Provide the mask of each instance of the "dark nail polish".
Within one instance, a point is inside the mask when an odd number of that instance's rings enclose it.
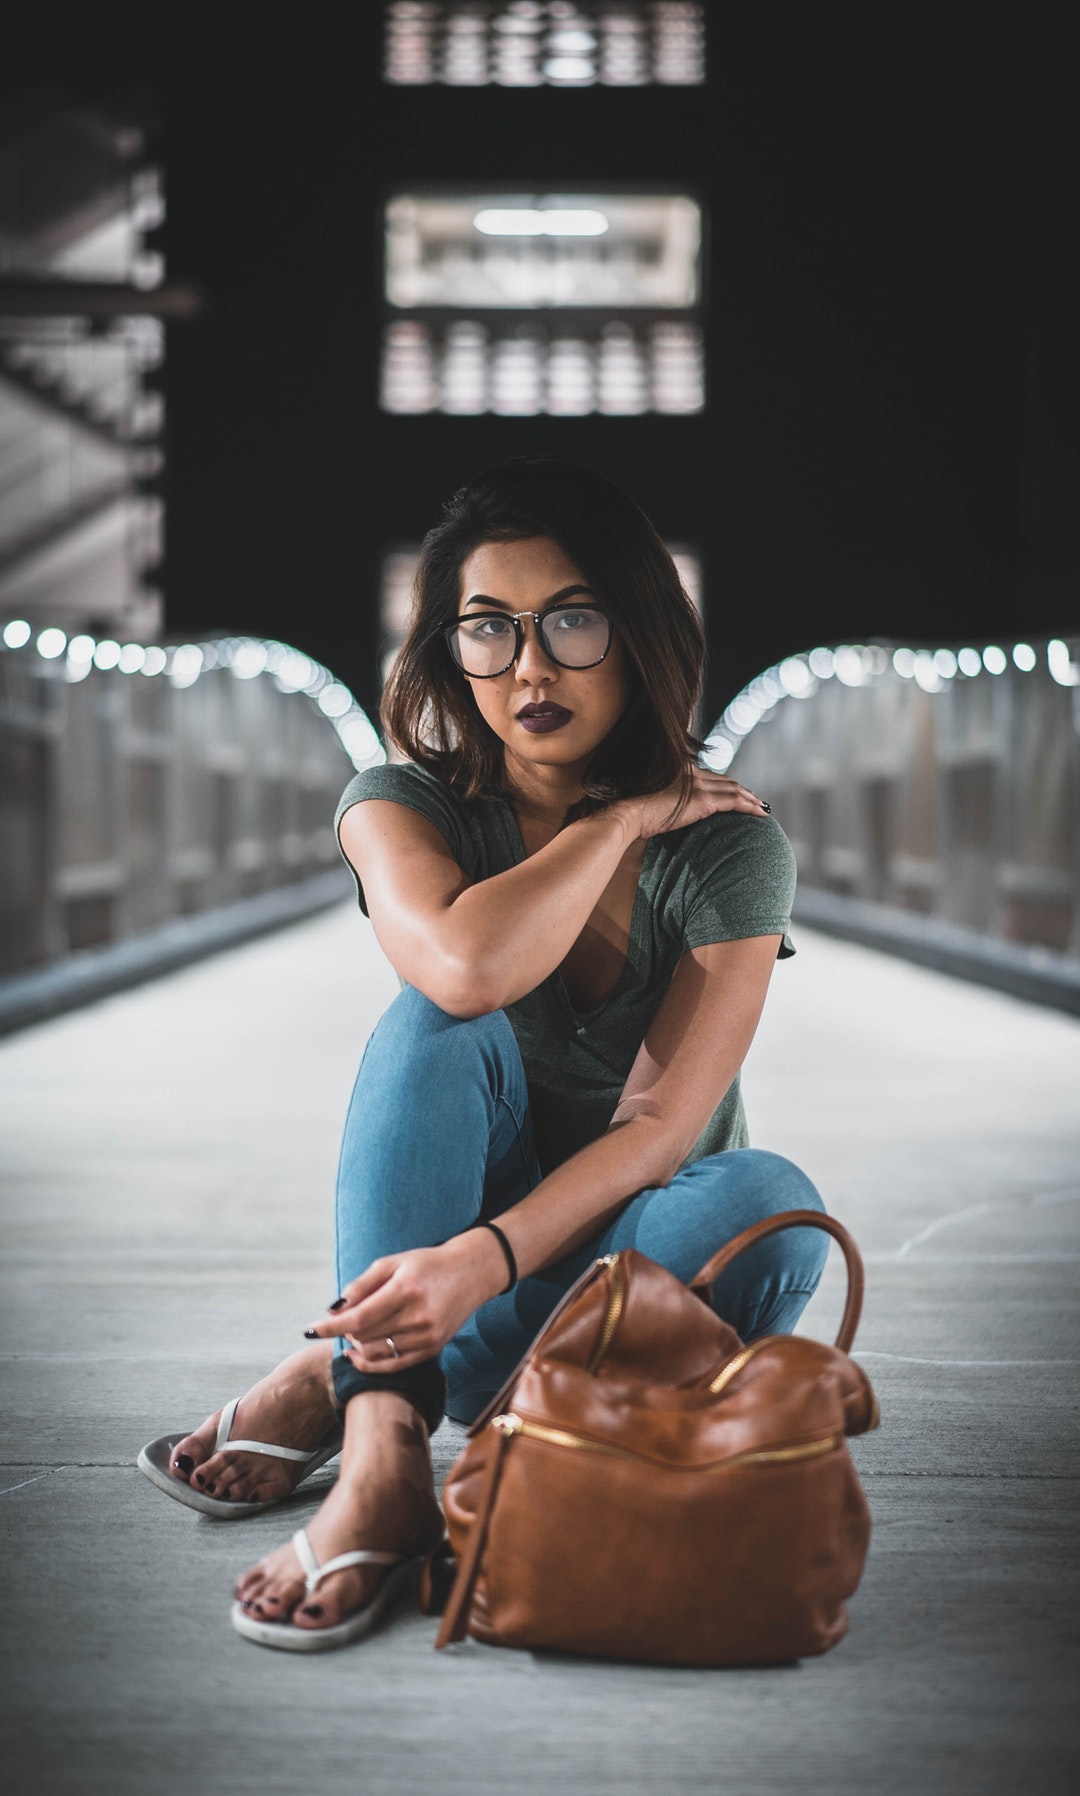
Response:
[[[313,1340],[319,1338],[315,1328],[308,1328],[303,1331],[305,1339]]]
[[[771,805],[764,801],[760,801],[761,809],[766,813],[771,815]]]
[[[323,1606],[316,1604],[306,1605],[299,1611],[303,1614],[317,1619],[322,1617],[324,1613]]]
[[[327,1307],[331,1313],[337,1312],[345,1306],[347,1300],[343,1297],[339,1297]]]
[[[194,1470],[195,1463],[192,1457],[186,1454],[178,1454],[174,1461],[174,1467],[186,1475],[190,1475]]]
[[[221,1500],[227,1502],[231,1500],[231,1494],[229,1489],[223,1489],[219,1494]]]
[[[205,1485],[206,1493],[214,1496],[215,1492],[215,1486],[214,1482],[210,1482]]]
[[[204,1487],[205,1481],[203,1475],[197,1471],[194,1475],[194,1480],[200,1487]]]

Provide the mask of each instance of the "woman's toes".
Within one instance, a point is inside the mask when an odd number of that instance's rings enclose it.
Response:
[[[237,1580],[234,1590],[237,1599],[248,1614],[263,1620],[286,1620],[296,1604],[304,1599],[304,1580],[292,1546],[286,1546],[269,1555]]]
[[[206,1461],[212,1450],[216,1432],[216,1418],[211,1418],[202,1428],[178,1441],[172,1455],[171,1466],[174,1475],[186,1481],[193,1481],[193,1474]]]
[[[241,1494],[241,1487],[246,1475],[244,1468],[238,1465],[226,1463],[215,1478],[216,1494],[219,1500],[238,1500]]]
[[[231,1469],[224,1453],[214,1452],[205,1458],[192,1474],[191,1483],[207,1494],[219,1495],[224,1475]]]
[[[261,1565],[257,1564],[241,1573],[234,1583],[233,1593],[237,1600],[244,1601],[258,1593],[265,1581],[265,1577]]]
[[[363,1571],[348,1571],[334,1575],[309,1597],[300,1595],[291,1619],[295,1626],[314,1629],[333,1626],[353,1615],[373,1598],[384,1573],[370,1569]]]
[[[258,1479],[260,1475],[257,1461],[253,1462],[250,1456],[245,1456],[228,1471],[230,1499],[237,1502],[249,1502],[258,1499]]]
[[[247,1601],[243,1606],[246,1612],[261,1620],[282,1622],[289,1620],[292,1604],[279,1594],[270,1591]]]

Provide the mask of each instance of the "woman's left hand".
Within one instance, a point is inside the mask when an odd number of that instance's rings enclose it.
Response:
[[[349,1344],[347,1356],[357,1370],[370,1373],[406,1369],[434,1357],[478,1307],[504,1288],[506,1266],[498,1242],[489,1230],[471,1230],[437,1247],[420,1248],[381,1257],[342,1290],[345,1305],[306,1331],[309,1338],[345,1337]]]

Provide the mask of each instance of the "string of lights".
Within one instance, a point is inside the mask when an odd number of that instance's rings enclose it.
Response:
[[[250,637],[228,637],[164,646],[100,639],[84,633],[68,636],[63,629],[51,625],[35,632],[25,619],[11,619],[0,632],[0,642],[7,651],[27,650],[63,668],[63,677],[72,684],[86,679],[94,671],[165,678],[180,690],[215,670],[225,670],[235,679],[270,678],[281,692],[305,695],[331,723],[357,770],[382,762],[386,755],[376,730],[348,687],[319,662],[293,647],[277,641]]]
[[[12,618],[0,632],[0,642],[7,651],[31,648],[45,661],[64,662],[64,676],[70,683],[86,679],[93,670],[164,678],[183,689],[214,669],[227,670],[235,679],[270,678],[281,692],[305,694],[332,724],[355,767],[360,769],[385,760],[385,751],[374,726],[347,686],[315,659],[282,642],[249,637],[229,637],[162,647],[66,633],[54,625],[35,632],[26,620]],[[1021,673],[1034,672],[1043,661],[1054,683],[1064,687],[1080,686],[1080,645],[1054,637],[1038,647],[1025,641],[957,649],[872,645],[821,646],[785,659],[757,676],[730,702],[707,738],[704,759],[721,772],[729,766],[741,741],[785,699],[810,699],[822,683],[834,678],[847,687],[866,686],[887,677],[913,682],[929,695],[944,691],[952,681],[1001,676],[1011,666]]]
[[[1023,674],[1034,672],[1043,661],[1053,681],[1064,687],[1080,686],[1080,645],[1055,638],[1038,647],[1020,640],[1006,647],[991,643],[980,650],[968,645],[959,649],[872,645],[821,646],[785,659],[757,676],[731,701],[707,738],[704,759],[710,767],[724,772],[731,763],[741,741],[785,699],[802,700],[813,697],[823,682],[836,678],[844,686],[858,687],[893,678],[913,682],[929,695],[946,691],[952,682],[972,680],[984,674],[999,678],[1010,665]]]

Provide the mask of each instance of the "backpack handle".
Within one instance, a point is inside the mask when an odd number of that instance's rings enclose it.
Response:
[[[865,1281],[862,1259],[851,1235],[843,1225],[827,1214],[809,1210],[793,1210],[767,1217],[743,1231],[718,1251],[699,1272],[690,1285],[690,1290],[711,1304],[712,1289],[718,1277],[743,1251],[773,1234],[791,1227],[816,1227],[830,1235],[840,1244],[847,1265],[848,1283],[845,1307],[835,1345],[845,1352],[849,1352],[854,1341],[862,1309]]]

